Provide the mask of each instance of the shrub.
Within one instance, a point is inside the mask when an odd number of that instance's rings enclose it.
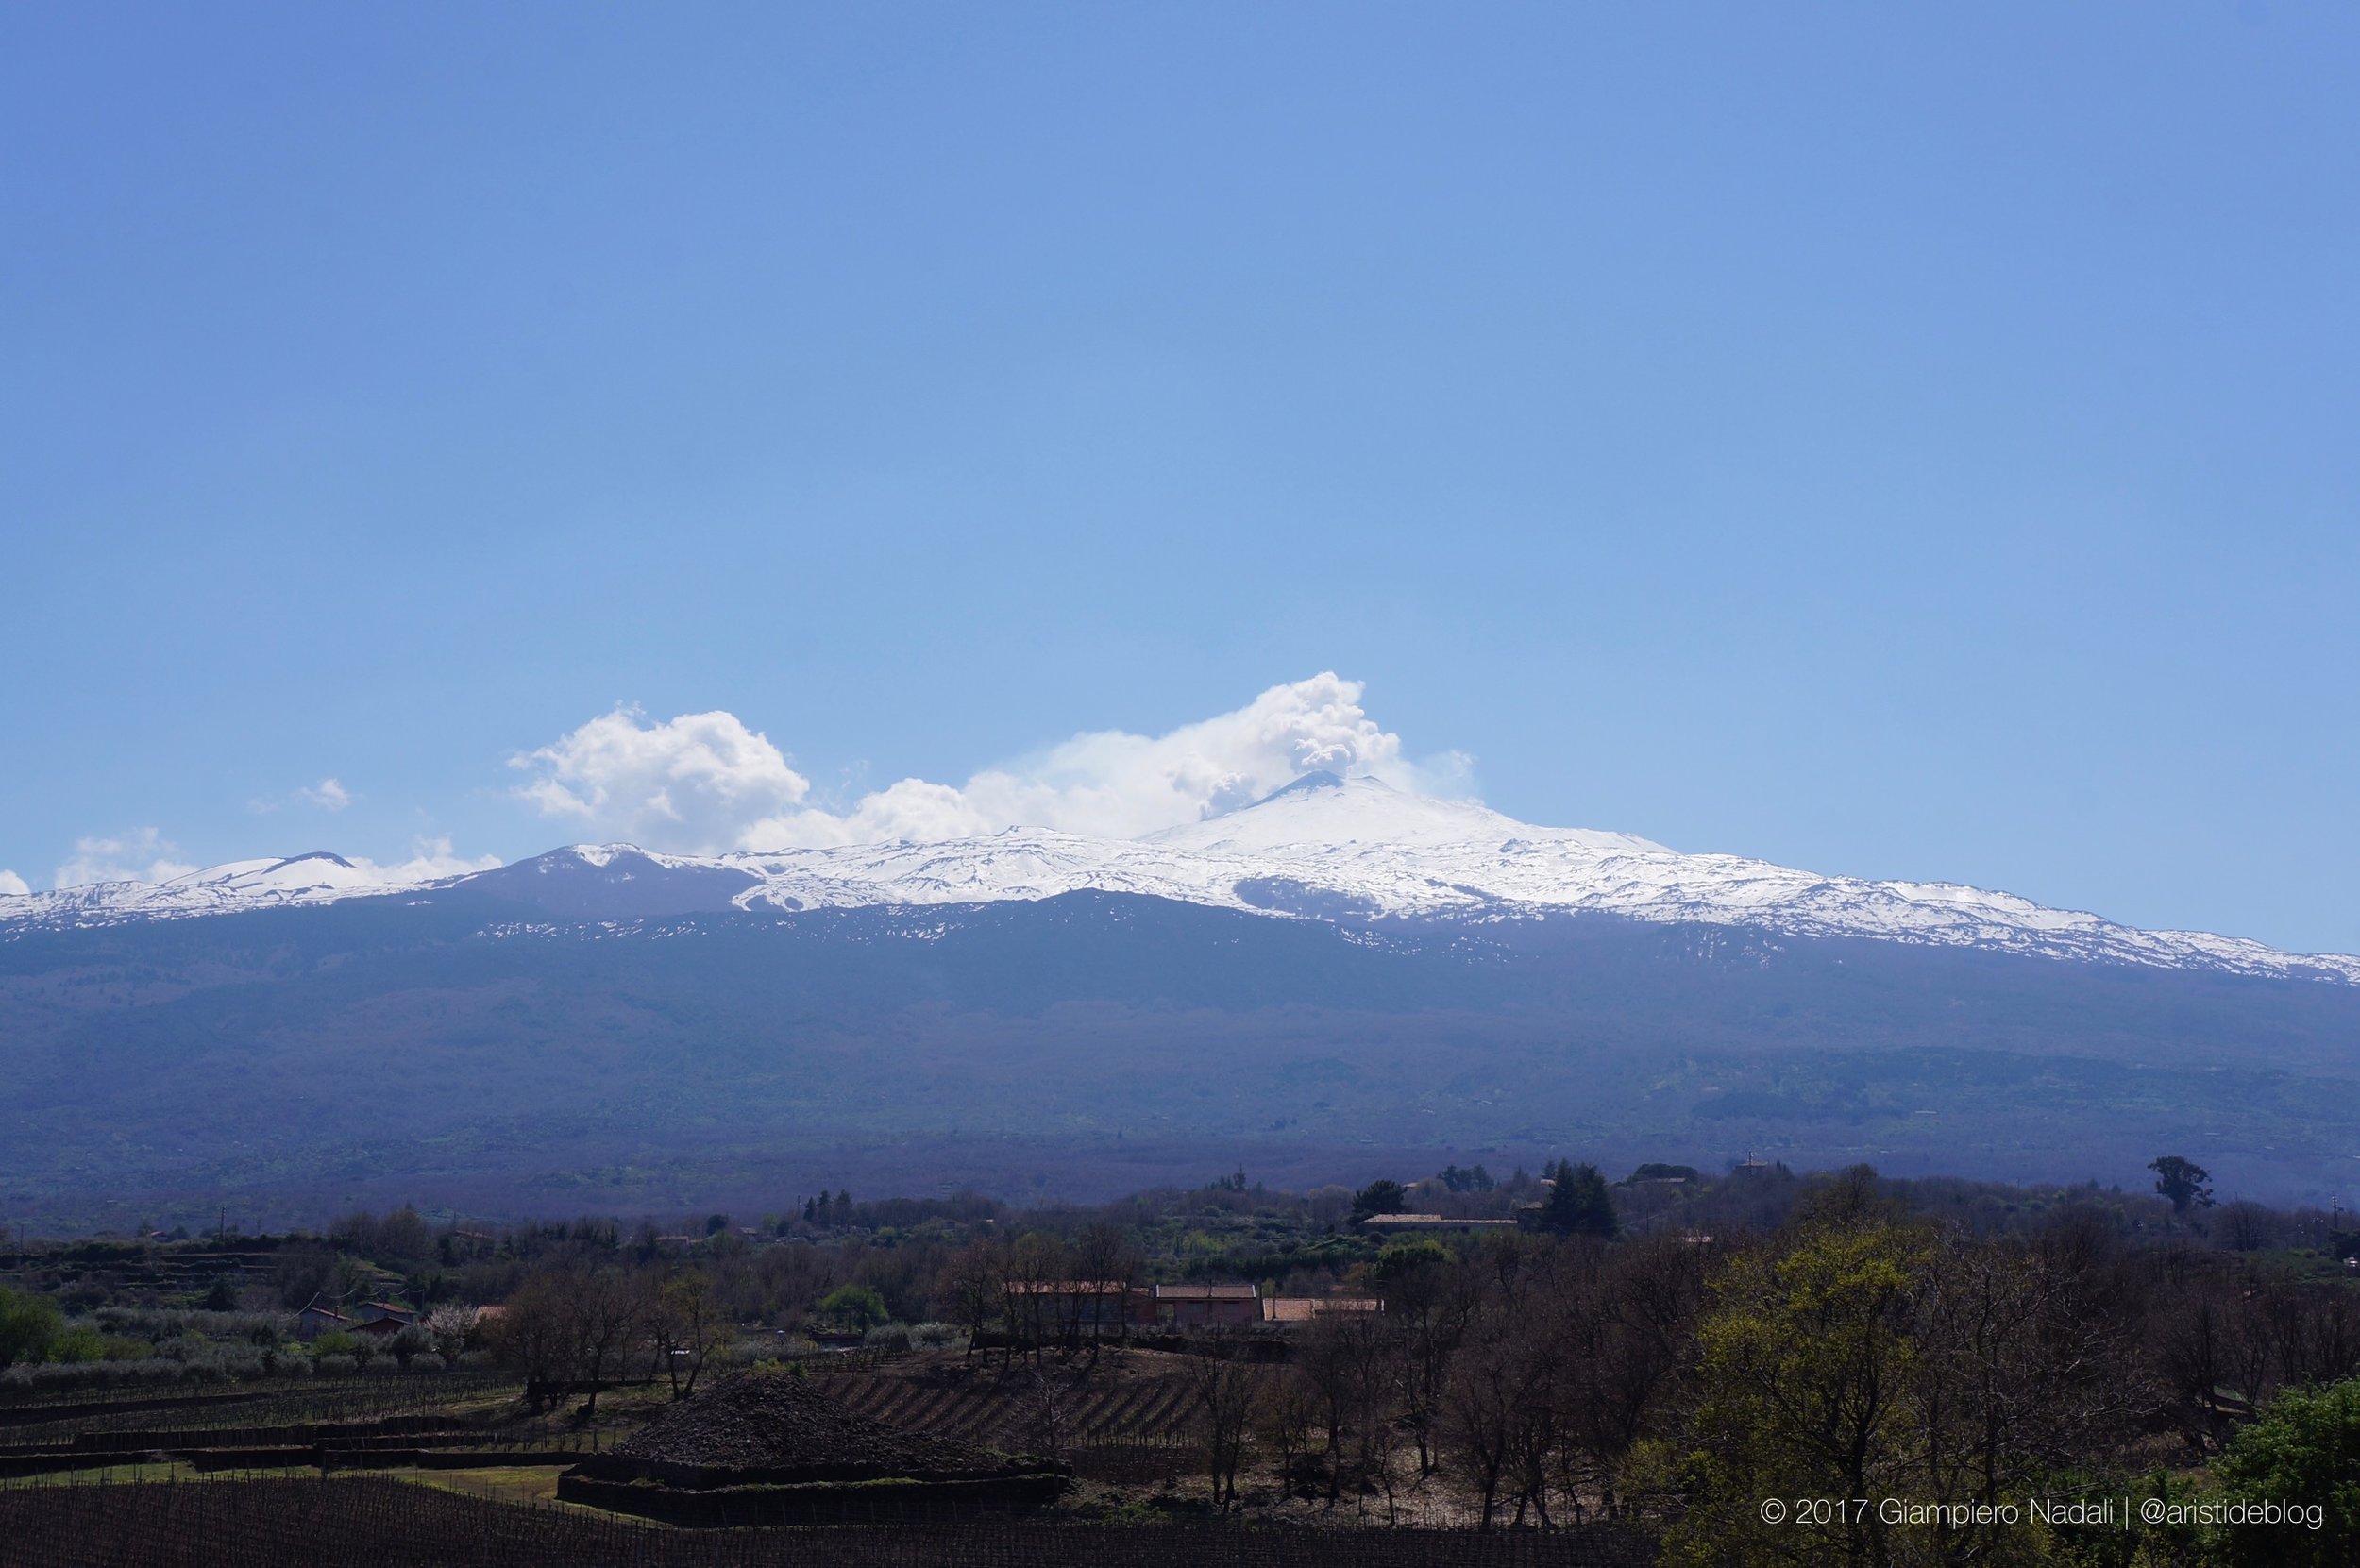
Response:
[[[909,1331],[911,1340],[918,1345],[932,1349],[943,1348],[952,1344],[959,1339],[961,1331],[953,1325],[940,1322],[929,1321],[913,1325]]]
[[[20,1362],[39,1362],[46,1359],[51,1344],[63,1329],[63,1314],[56,1303],[42,1295],[0,1286],[0,1370]]]
[[[864,1347],[897,1355],[906,1353],[911,1349],[912,1338],[911,1331],[906,1325],[886,1324],[869,1328],[864,1336]]]
[[[848,1284],[837,1288],[820,1300],[818,1309],[821,1315],[855,1330],[864,1330],[885,1324],[890,1316],[882,1296],[874,1288],[863,1285]]]
[[[2225,1529],[2221,1541],[2228,1561],[2277,1565],[2350,1563],[2360,1549],[2360,1377],[2318,1388],[2284,1390],[2231,1440],[2215,1468],[2215,1476],[2229,1498],[2319,1508],[2323,1521],[2317,1530],[2301,1526],[2243,1526]]]
[[[456,1366],[469,1371],[488,1369],[497,1365],[497,1358],[492,1352],[484,1350],[470,1350],[460,1354],[456,1359]]]
[[[357,1374],[360,1365],[355,1357],[347,1354],[329,1354],[315,1357],[315,1370],[320,1375],[334,1376],[347,1376]]]
[[[430,1350],[413,1356],[406,1370],[412,1373],[436,1373],[445,1370],[446,1363],[442,1356]]]
[[[86,1323],[75,1324],[57,1337],[49,1346],[49,1359],[57,1363],[69,1364],[94,1362],[106,1359],[107,1340],[94,1325]]]

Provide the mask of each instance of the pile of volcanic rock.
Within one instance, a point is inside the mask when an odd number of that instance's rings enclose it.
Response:
[[[855,1412],[788,1371],[754,1370],[735,1375],[669,1408],[614,1451],[618,1458],[663,1469],[693,1469],[716,1477],[758,1475],[767,1479],[850,1480],[878,1477],[959,1478],[1011,1475],[1042,1468],[1041,1461],[1014,1457],[955,1437],[903,1429]]]
[[[558,1477],[559,1499],[686,1526],[718,1526],[952,1520],[1029,1511],[1054,1503],[1071,1478],[1069,1467],[1047,1459],[1006,1454],[950,1436],[903,1429],[854,1411],[791,1370],[759,1369],[736,1374],[672,1407],[613,1452],[587,1457]]]

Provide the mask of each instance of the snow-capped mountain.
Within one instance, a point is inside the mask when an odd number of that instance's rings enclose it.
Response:
[[[2099,961],[2360,983],[2360,956],[2288,954],[2254,942],[2200,933],[2144,930],[1963,885],[1827,877],[1733,855],[1681,853],[1636,835],[1526,825],[1478,805],[1403,793],[1374,778],[1312,773],[1239,811],[1128,841],[1016,827],[984,838],[697,857],[653,853],[624,845],[569,847],[497,869],[430,882],[392,882],[329,853],[229,863],[160,884],[115,883],[0,899],[0,935],[398,894],[439,901],[477,895],[525,903],[575,919],[626,919],[705,910],[760,912],[1036,901],[1085,890],[1139,895],[1277,917],[1374,921],[1525,919],[1576,914],[1611,915],[1656,922],[1743,926],[1799,937],[1858,937]]]

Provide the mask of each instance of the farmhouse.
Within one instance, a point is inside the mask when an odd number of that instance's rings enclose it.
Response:
[[[1382,1313],[1384,1303],[1377,1298],[1355,1296],[1310,1297],[1272,1296],[1262,1299],[1263,1322],[1284,1328],[1300,1327],[1329,1314]]]
[[[1263,1321],[1258,1285],[1243,1283],[1161,1285],[1154,1287],[1154,1305],[1158,1323],[1181,1329],[1205,1327],[1253,1325]]]
[[[1153,1323],[1152,1297],[1121,1281],[1011,1281],[1006,1283],[1007,1319],[1015,1332],[1035,1339],[1100,1337],[1123,1334],[1130,1325]]]
[[[297,1327],[298,1337],[307,1342],[330,1330],[344,1330],[351,1328],[353,1320],[315,1298],[298,1313]]]

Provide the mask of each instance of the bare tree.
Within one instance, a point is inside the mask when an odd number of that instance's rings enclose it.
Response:
[[[571,1323],[575,1377],[587,1385],[588,1397],[581,1412],[584,1420],[595,1419],[597,1399],[605,1379],[622,1374],[649,1313],[649,1294],[644,1277],[615,1265],[603,1264],[571,1272],[566,1307]]]
[[[1207,1463],[1215,1508],[1225,1509],[1237,1502],[1237,1481],[1248,1426],[1261,1398],[1266,1377],[1261,1366],[1227,1353],[1228,1347],[1216,1346],[1212,1353],[1195,1357],[1190,1375],[1198,1423],[1205,1438]]]
[[[1530,1346],[1495,1321],[1475,1336],[1455,1362],[1442,1394],[1441,1428],[1446,1452],[1457,1463],[1464,1480],[1481,1499],[1480,1528],[1491,1528],[1504,1480],[1516,1455],[1529,1406],[1541,1394],[1542,1370]]]
[[[665,1282],[653,1295],[649,1324],[651,1342],[665,1368],[675,1401],[689,1395],[712,1353],[725,1342],[731,1327],[714,1302],[711,1278],[700,1271],[689,1268]]]
[[[494,1325],[493,1347],[501,1359],[523,1374],[528,1404],[536,1412],[562,1391],[578,1362],[578,1325],[570,1304],[571,1270],[543,1269],[532,1273],[511,1296]]]
[[[1320,1398],[1300,1373],[1291,1367],[1274,1370],[1264,1384],[1253,1419],[1254,1437],[1275,1456],[1281,1490],[1290,1492],[1295,1485],[1297,1463],[1305,1456],[1319,1421]]]
[[[1138,1254],[1129,1234],[1121,1226],[1102,1219],[1086,1226],[1072,1244],[1074,1277],[1094,1287],[1087,1300],[1086,1331],[1094,1348],[1107,1327],[1106,1313],[1115,1313],[1113,1327],[1123,1330],[1124,1297],[1100,1289],[1106,1286],[1125,1287],[1139,1269]]]
[[[1037,1365],[1047,1340],[1063,1330],[1062,1314],[1054,1287],[1070,1278],[1071,1267],[1067,1248],[1056,1236],[1035,1230],[1019,1238],[1009,1250],[1005,1273],[1008,1322],[1012,1336],[1030,1350]]]
[[[976,1344],[997,1314],[1006,1307],[1007,1272],[1002,1247],[986,1238],[971,1241],[951,1256],[936,1282],[936,1293],[969,1335],[966,1357],[971,1357]]]
[[[1037,1364],[1029,1370],[1026,1391],[1037,1442],[1042,1454],[1060,1462],[1066,1458],[1072,1414],[1071,1391],[1062,1378]]]

